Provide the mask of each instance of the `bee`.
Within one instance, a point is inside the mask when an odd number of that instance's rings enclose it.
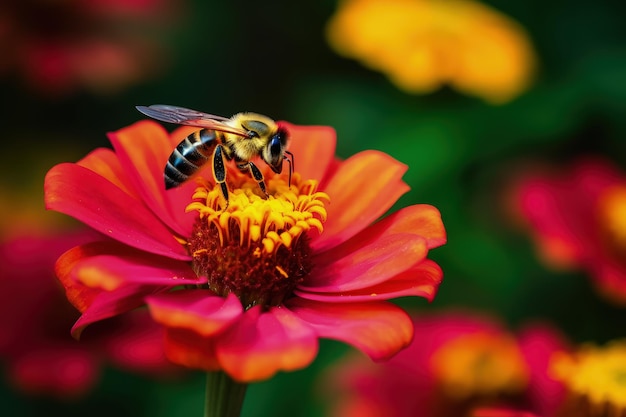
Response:
[[[164,171],[165,189],[171,189],[181,185],[211,160],[215,182],[220,185],[223,196],[228,206],[229,193],[226,181],[226,172],[225,161],[234,161],[240,171],[249,173],[259,185],[262,192],[268,197],[263,174],[251,159],[258,156],[277,174],[281,174],[284,160],[289,163],[289,186],[293,170],[293,154],[286,150],[288,139],[288,132],[269,117],[260,114],[245,112],[236,114],[230,118],[208,114],[185,108],[167,105],[153,105],[149,106],[136,106],[137,110],[149,117],[166,122],[203,128],[191,134],[178,144],[168,159]]]

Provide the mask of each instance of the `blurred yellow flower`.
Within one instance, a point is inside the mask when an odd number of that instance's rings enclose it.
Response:
[[[510,18],[487,6],[471,0],[343,0],[338,10],[328,23],[327,36],[330,45],[341,55],[356,59],[371,68],[385,73],[398,88],[411,93],[430,93],[446,83],[467,94],[477,96],[491,103],[498,104],[511,100],[527,88],[534,72],[536,57],[529,39],[523,28]]]

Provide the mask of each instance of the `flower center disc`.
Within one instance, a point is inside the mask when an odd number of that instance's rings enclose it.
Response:
[[[326,216],[325,204],[330,200],[325,193],[316,192],[317,184],[315,180],[302,181],[297,173],[293,175],[291,188],[280,176],[267,180],[268,197],[262,195],[257,183],[245,175],[229,171],[229,184],[231,188],[228,204],[224,210],[225,203],[219,185],[203,182],[196,190],[193,197],[195,201],[188,205],[187,211],[199,211],[199,216],[194,225],[193,232],[188,241],[188,249],[193,259],[192,264],[197,275],[207,277],[209,288],[221,296],[235,293],[246,309],[259,304],[265,307],[281,304],[297,285],[303,281],[312,269],[310,242],[307,232],[316,228],[321,234]]]

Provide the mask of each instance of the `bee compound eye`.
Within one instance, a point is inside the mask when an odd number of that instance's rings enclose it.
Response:
[[[282,144],[280,139],[277,135],[272,138],[272,139],[269,147],[272,158],[277,158],[281,156],[282,154]]]

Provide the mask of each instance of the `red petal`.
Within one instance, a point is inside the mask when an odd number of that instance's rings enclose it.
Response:
[[[414,267],[380,284],[359,290],[336,293],[319,293],[304,291],[297,289],[293,293],[303,298],[331,303],[340,302],[353,302],[379,300],[386,300],[399,297],[410,296],[420,296],[432,301],[441,282],[443,275],[441,268],[434,262],[430,260],[425,260]]]
[[[148,287],[136,285],[127,285],[111,292],[102,291],[94,297],[91,303],[74,325],[72,328],[72,335],[78,339],[85,328],[90,324],[125,313],[143,305],[145,296],[168,290],[167,288],[162,288]]]
[[[147,298],[147,303],[154,320],[167,327],[192,330],[202,336],[211,336],[229,326],[243,314],[243,308],[237,297],[231,294],[226,298],[219,297],[209,290],[182,290],[171,293],[154,295]]]
[[[80,257],[75,263],[71,272],[74,279],[91,288],[98,288],[108,291],[112,291],[123,285],[131,284],[171,287],[188,284],[197,285],[206,282],[206,278],[201,278],[196,275],[188,263],[140,251],[115,242],[95,242],[77,248],[73,251],[75,256]]]
[[[289,149],[294,155],[295,170],[300,174],[302,179],[315,179],[322,181],[329,165],[333,161],[336,144],[336,134],[333,128],[326,126],[298,126],[287,122],[281,121],[279,125],[285,127],[289,133],[290,137]]]
[[[164,183],[164,170],[167,160],[174,148],[171,144],[169,136],[162,126],[152,121],[142,121],[108,135],[122,167],[134,185],[142,199],[155,214],[160,219],[173,230],[183,236],[190,231],[180,225],[179,218],[186,216],[184,212],[171,213]]]
[[[267,312],[262,313],[260,307],[254,307],[246,312],[240,321],[222,336],[218,337],[216,348],[216,354],[223,369],[236,380],[244,382],[250,382],[264,380],[269,378],[279,371],[291,371],[308,366],[316,356],[318,348],[317,336],[314,331],[291,312],[283,308],[272,308]]]
[[[196,332],[185,329],[166,327],[164,343],[166,356],[171,362],[194,369],[199,369],[207,371],[215,371],[221,369],[215,354],[215,339],[201,336]]]
[[[406,270],[425,259],[428,251],[425,240],[419,236],[403,233],[392,233],[385,235],[370,235],[368,241],[353,239],[332,251],[323,254],[315,260],[316,267],[313,273],[303,284],[298,286],[300,290],[319,292],[339,292],[363,289],[379,284]]]
[[[53,167],[45,177],[45,193],[46,207],[69,215],[81,221],[107,236],[136,248],[177,259],[186,260],[190,259],[184,248],[174,237],[171,231],[164,226],[142,203],[124,192],[106,179],[88,169],[75,164],[64,163]]]
[[[340,165],[326,188],[322,190],[330,196],[330,204],[326,205],[328,218],[324,225],[324,233],[311,243],[314,250],[321,251],[334,247],[353,236],[368,226],[388,210],[409,188],[401,179],[407,168],[405,165],[385,154],[377,151],[364,151],[353,156]]]
[[[413,336],[413,326],[410,318],[402,309],[390,303],[386,302],[338,303],[333,304],[313,301],[300,298],[292,298],[286,304],[291,311],[315,330],[318,336],[342,341],[356,347],[364,352],[374,360],[381,360],[388,359],[402,349],[409,345]]]

